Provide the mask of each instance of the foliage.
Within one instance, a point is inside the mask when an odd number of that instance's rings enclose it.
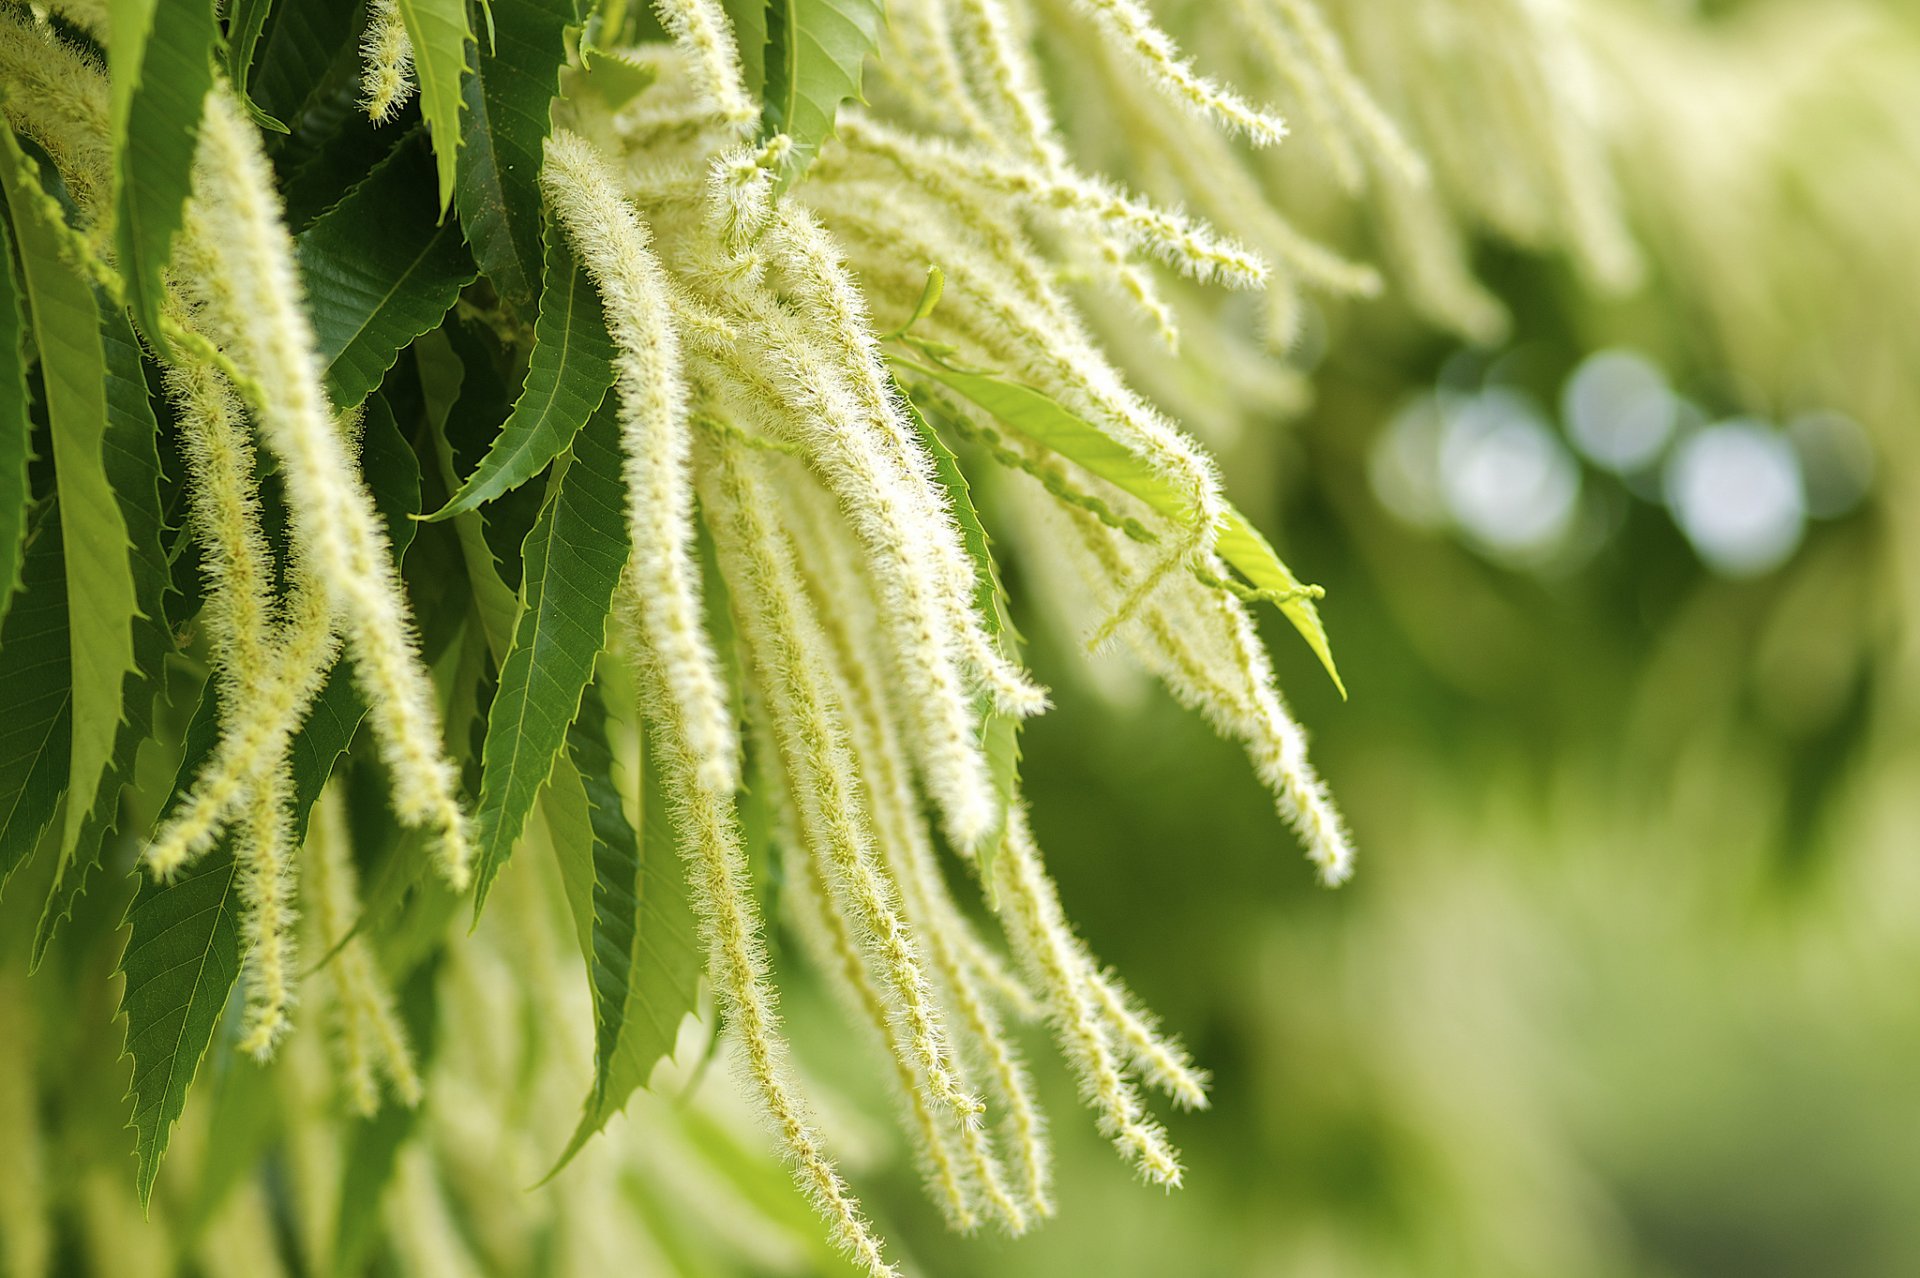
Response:
[[[1430,0],[1417,23],[1304,0],[1168,7],[1179,41],[1138,0],[596,0],[65,0],[0,4],[0,897],[9,970],[0,980],[0,1111],[23,1135],[0,1172],[0,1272],[50,1272],[56,1237],[104,1273],[153,1236],[101,1204],[152,1207],[170,1268],[261,1273],[600,1270],[635,1246],[690,1274],[754,1266],[753,1246],[689,1207],[713,1183],[813,1268],[897,1273],[900,1203],[834,1100],[844,1059],[818,1078],[813,981],[833,989],[885,1075],[933,1208],[954,1228],[1026,1233],[1059,1201],[1026,1024],[1043,1023],[1099,1134],[1152,1184],[1179,1186],[1187,1169],[1145,1093],[1204,1108],[1210,1079],[1082,938],[1041,847],[1059,780],[1027,776],[1050,702],[1027,661],[1106,672],[1115,647],[1241,750],[1326,885],[1354,872],[1354,847],[1275,673],[1325,669],[1301,694],[1331,717],[1347,712],[1323,610],[1353,627],[1249,519],[1268,455],[1249,429],[1301,409],[1309,376],[1362,420],[1388,413],[1376,368],[1420,366],[1431,327],[1483,344],[1532,319],[1473,274],[1476,234],[1567,258],[1585,300],[1644,284],[1718,321],[1687,357],[1878,423],[1903,393],[1873,344],[1803,360],[1754,298],[1839,319],[1818,264],[1754,275],[1675,189],[1727,123],[1621,71],[1667,59],[1673,84],[1722,74],[1743,106],[1785,50],[1591,0],[1580,20],[1509,0]],[[1898,241],[1821,183],[1850,157],[1722,146],[1748,246],[1771,246],[1807,205],[1847,278],[1897,280]],[[40,1135],[121,1095],[115,1071],[57,1073],[59,1035],[119,1037],[135,1161],[113,1190],[46,1183]],[[1341,566],[1382,536],[1351,514],[1340,444],[1316,431],[1309,494],[1343,531],[1278,539],[1291,556]],[[1113,846],[1102,881],[1146,911],[1132,881],[1187,850]],[[1849,102],[1875,146],[1907,148],[1872,79]],[[1266,604],[1295,632],[1271,655],[1259,633]],[[542,1174],[566,1187],[533,1209],[518,1194]],[[706,1083],[712,1056],[733,1063],[737,1089]]]

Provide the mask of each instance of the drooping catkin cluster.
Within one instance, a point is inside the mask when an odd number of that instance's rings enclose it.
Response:
[[[413,49],[397,0],[370,0],[362,43],[362,106],[373,121],[381,124],[396,116],[416,90],[413,68]]]

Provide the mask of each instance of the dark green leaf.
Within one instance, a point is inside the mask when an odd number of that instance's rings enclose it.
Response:
[[[509,417],[478,467],[444,508],[430,518],[438,520],[473,509],[536,476],[570,445],[577,431],[600,404],[613,379],[613,349],[596,289],[574,260],[557,226],[548,228],[545,277],[533,349],[525,382]]]
[[[766,10],[766,41],[763,135],[785,133],[793,140],[793,152],[781,175],[788,184],[804,172],[821,143],[832,135],[839,104],[846,99],[861,100],[861,80],[864,62],[875,50],[885,19],[881,0],[771,0]]]
[[[299,131],[301,120],[317,96],[325,93],[343,68],[356,77],[360,63],[357,34],[361,5],[350,0],[301,0],[270,6],[248,83],[250,97],[272,116]]]
[[[423,191],[429,162],[423,140],[416,138],[401,146],[362,183],[297,237],[297,254],[332,402],[342,410],[358,404],[375,388],[406,346],[439,324],[475,271],[456,227],[437,225]]]
[[[454,194],[456,174],[456,153],[461,141],[460,115],[462,104],[461,79],[466,66],[466,51],[473,38],[468,20],[466,0],[395,0],[412,47],[415,75],[419,85],[421,110],[430,133],[436,160],[440,211],[443,216]]]
[[[114,0],[109,48],[113,88],[115,177],[115,242],[129,303],[148,339],[164,347],[159,325],[164,271],[174,236],[182,225],[199,127],[206,97],[213,87],[212,54],[218,33],[210,0]]]
[[[36,515],[26,549],[21,593],[0,631],[0,889],[35,850],[64,793],[71,750],[71,689],[69,629],[61,531],[56,502],[49,501]]]
[[[568,760],[556,770],[551,798],[562,811],[586,809],[587,820],[562,821],[555,842],[571,900],[576,900],[585,857],[575,840],[590,833],[591,917],[587,961],[595,1011],[595,1073],[579,1125],[549,1176],[561,1170],[647,1080],[657,1062],[672,1052],[682,1018],[695,1008],[703,960],[679,858],[650,751],[643,749],[641,773],[641,834],[629,823],[612,773],[614,762],[607,739],[606,713],[597,696],[589,692],[568,735]]]
[[[272,0],[234,0],[229,9],[225,63],[229,82],[256,122],[267,128],[283,133],[289,131],[284,123],[267,114],[252,98],[249,85],[255,53],[272,7]]]
[[[551,130],[550,107],[566,57],[566,28],[574,22],[572,0],[496,0],[495,11],[496,40],[491,52],[478,52],[473,74],[466,79],[463,92],[467,109],[456,199],[459,216],[478,266],[505,301],[523,315],[531,311],[541,287],[541,199],[538,184],[544,140]]]
[[[0,217],[0,626],[4,623],[15,592],[20,588],[30,497],[27,466],[31,452],[31,421],[28,409],[26,334],[23,286],[15,270],[12,240],[6,219]]]
[[[613,592],[628,555],[626,501],[615,417],[608,403],[577,434],[567,464],[550,479],[550,496],[523,550],[522,604],[511,647],[502,665],[499,688],[488,717],[477,817],[476,918],[493,878],[520,837],[537,796],[552,770],[604,642]]]

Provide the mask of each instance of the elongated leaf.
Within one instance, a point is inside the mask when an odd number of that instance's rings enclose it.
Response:
[[[481,793],[475,816],[477,833],[476,918],[493,878],[519,838],[539,792],[551,773],[603,645],[613,592],[629,553],[617,426],[610,404],[602,406],[575,438],[568,465],[551,480],[550,496],[523,550],[522,605],[512,645],[501,668],[499,690],[488,715]]]
[[[550,107],[566,57],[566,28],[575,22],[573,0],[495,0],[494,9],[495,38],[491,51],[476,51],[475,72],[464,83],[463,147],[456,198],[459,216],[480,271],[488,277],[501,297],[521,314],[531,312],[541,288],[541,201],[538,183],[544,140],[551,130]]]
[[[71,750],[71,697],[70,648],[62,539],[56,501],[38,510],[26,549],[22,591],[0,630],[0,890],[35,850],[65,791]]]
[[[506,584],[494,546],[479,512],[467,511],[450,519],[466,579],[468,603],[477,619],[488,651],[496,665],[504,663],[513,635],[520,606],[514,589]],[[447,433],[460,406],[468,401],[467,386],[470,371],[476,374],[473,380],[484,380],[485,369],[469,367],[449,341],[447,329],[427,335],[414,348],[427,403],[427,412],[438,474],[446,491],[455,488],[456,472],[452,444]],[[484,401],[492,399],[484,390],[477,397]],[[524,576],[524,564],[516,566]]]
[[[885,18],[880,0],[771,0],[766,10],[766,35],[763,133],[767,136],[785,132],[795,145],[780,178],[788,184],[803,173],[822,142],[832,135],[839,104],[846,99],[861,100],[861,78],[865,59],[874,52]]]
[[[230,84],[257,123],[278,132],[288,132],[287,125],[266,113],[253,99],[250,89],[251,74],[256,51],[272,7],[272,0],[233,0],[228,12],[225,65]]]
[[[934,461],[934,477],[944,490],[975,572],[974,607],[1005,657],[1016,658],[1018,635],[1008,617],[1006,597],[990,547],[989,538],[973,504],[970,487],[955,455],[929,424],[916,403],[903,397],[909,421]],[[980,697],[982,745],[1001,814],[1001,834],[984,842],[978,855],[980,880],[990,906],[996,899],[994,868],[1003,836],[1005,814],[1018,797],[1019,719],[994,707],[990,696]]]
[[[1181,493],[1117,441],[1040,390],[996,374],[958,369],[937,360],[922,362],[895,357],[897,366],[947,385],[1022,434],[1128,492],[1175,522],[1191,524],[1196,515]],[[1218,533],[1217,552],[1259,589],[1272,592],[1277,606],[1307,642],[1344,697],[1346,691],[1333,660],[1327,636],[1311,594],[1280,559],[1272,546],[1237,509],[1229,508],[1227,520]]]
[[[11,234],[5,218],[0,218],[0,627],[3,625],[15,593],[20,587],[30,500],[27,466],[31,450],[31,421],[28,410],[26,319],[23,309],[23,285],[15,271]]]
[[[579,429],[599,406],[614,378],[613,351],[597,291],[574,259],[558,227],[549,227],[543,290],[528,374],[509,417],[478,467],[449,502],[430,518],[438,520],[475,508],[536,476],[569,447]]]
[[[196,141],[207,94],[213,87],[212,57],[217,31],[211,0],[114,0],[109,44],[114,114],[115,196],[115,240],[128,300],[148,340],[166,346],[158,325],[165,269],[173,238],[183,222]]]
[[[671,1053],[682,1018],[695,1008],[703,961],[684,879],[651,753],[643,747],[641,774],[641,832],[637,834],[622,808],[620,793],[612,778],[613,758],[607,741],[605,709],[590,691],[568,736],[568,760],[556,770],[552,796],[562,807],[587,810],[591,849],[591,919],[587,960],[595,1012],[595,1075],[577,1128],[548,1178],[560,1171],[647,1080],[658,1060]],[[559,847],[563,878],[578,880],[584,860],[577,848]],[[569,898],[577,900],[576,883],[569,883]]]
[[[126,1022],[125,1053],[133,1058],[131,1127],[135,1130],[136,1184],[143,1205],[149,1198],[170,1134],[238,974],[241,955],[231,842],[225,840],[167,884],[143,876],[125,921],[131,932],[120,966],[126,977],[120,1008]],[[214,699],[209,691],[187,732],[185,756],[176,783],[176,795],[190,784],[194,769],[213,749],[219,731]]]
[[[334,2],[316,3],[311,0],[289,0],[285,3],[267,5],[261,33],[254,50],[247,87],[250,98],[274,118],[295,128],[342,53],[349,50],[357,66],[356,23],[359,6]]]
[[[47,396],[57,488],[60,497],[72,655],[72,735],[68,783],[70,791],[61,843],[63,859],[76,841],[113,752],[125,675],[134,668],[132,624],[137,608],[127,526],[106,471],[103,447],[107,424],[107,370],[98,309],[91,284],[60,258],[58,229],[44,220],[53,214],[33,193],[34,178],[11,133],[2,130],[0,169],[20,251]]]
[[[436,225],[431,207],[421,197],[429,162],[423,140],[416,138],[401,146],[364,181],[296,238],[298,258],[332,402],[341,410],[357,405],[378,385],[399,354],[412,340],[437,327],[475,271],[456,227]]]
[[[131,542],[137,609],[132,622],[135,667],[123,677],[122,711],[111,759],[72,845],[63,849],[54,884],[35,938],[32,962],[37,967],[60,923],[65,920],[99,860],[107,837],[117,827],[122,789],[132,781],[138,751],[152,734],[154,702],[163,684],[165,659],[175,646],[164,615],[170,570],[162,547],[163,521],[159,493],[158,425],[150,405],[137,341],[124,315],[100,299],[101,342],[105,358],[107,419],[103,447],[107,477],[118,499]]]
[[[430,134],[435,155],[439,194],[439,209],[442,217],[452,199],[456,182],[456,153],[461,141],[460,115],[462,104],[461,79],[466,67],[466,51],[473,37],[468,21],[466,0],[397,0],[397,5],[413,50],[414,68],[419,85],[421,109]]]
[[[143,1202],[149,1195],[171,1133],[238,974],[240,956],[230,840],[223,838],[216,848],[168,884],[155,883],[143,875],[126,920],[132,931],[119,968],[127,977],[120,1010],[126,1019],[125,1051],[133,1060],[132,1099],[138,1186]],[[365,705],[344,668],[335,669],[289,749],[294,785],[294,841],[303,838],[310,811],[365,714]],[[370,484],[399,551],[404,550],[414,531],[409,515],[419,506],[419,473],[411,451],[378,398],[367,415],[363,447]],[[189,727],[174,797],[184,792],[216,745],[219,723],[216,695],[210,685]]]

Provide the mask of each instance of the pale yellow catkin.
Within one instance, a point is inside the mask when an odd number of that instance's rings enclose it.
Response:
[[[188,215],[190,233],[206,244],[213,272],[193,283],[228,354],[252,382],[247,393],[271,386],[252,407],[286,482],[295,541],[326,588],[351,648],[356,673],[367,695],[371,721],[390,772],[395,813],[405,823],[435,829],[442,872],[458,887],[468,880],[471,852],[454,769],[443,753],[439,714],[430,679],[421,662],[408,608],[386,533],[331,412],[321,380],[316,344],[273,179],[256,135],[225,88],[208,95]]]
[[[638,582],[642,639],[657,652],[701,763],[698,776],[712,790],[726,793],[738,784],[738,747],[717,657],[702,620],[699,573],[693,558],[693,509],[687,395],[666,275],[648,247],[648,234],[597,152],[580,136],[559,129],[548,141],[542,188],[600,294],[619,357],[616,365],[633,571]]]
[[[702,499],[757,682],[766,699],[805,842],[831,869],[830,888],[861,926],[863,946],[872,956],[906,1024],[917,1064],[937,1101],[963,1115],[978,1114],[981,1103],[959,1087],[941,1016],[928,986],[920,942],[900,917],[894,888],[877,863],[844,732],[828,696],[823,637],[802,592],[784,530],[773,522],[776,498],[756,462],[728,434],[708,433],[703,440]]]
[[[397,115],[416,91],[413,64],[413,49],[397,0],[370,0],[362,43],[362,108],[375,123],[386,123]]]
[[[772,1123],[784,1154],[793,1164],[797,1182],[829,1225],[837,1245],[874,1278],[888,1278],[897,1274],[811,1125],[789,1081],[785,1046],[779,1035],[776,1004],[740,835],[731,802],[698,781],[698,758],[687,746],[676,701],[666,687],[664,674],[643,647],[634,654],[636,684],[648,722],[656,727],[654,740],[663,786],[687,871],[689,892],[709,954],[707,969],[722,1014],[741,1044],[742,1069]]]

